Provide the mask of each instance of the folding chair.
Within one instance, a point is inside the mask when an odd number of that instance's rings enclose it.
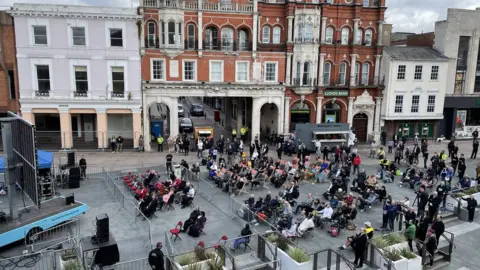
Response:
[[[175,210],[174,205],[173,207],[174,199],[174,194],[172,194],[169,198],[169,199],[165,207],[166,211],[169,211],[171,208],[171,210]]]
[[[182,221],[179,221],[176,226],[175,228],[170,230],[171,234],[170,240],[173,236],[175,236],[174,241],[175,242],[177,238],[181,240],[182,240],[179,235],[181,231],[182,225],[183,225]]]
[[[308,236],[310,236],[312,239],[314,236],[314,226],[313,228],[309,228],[302,234],[302,238],[304,238]]]
[[[251,238],[250,240],[250,236],[246,237],[247,239],[247,241],[240,243],[238,247],[240,248],[243,244],[244,248],[244,252],[245,251],[248,249],[252,250],[252,249],[249,245]]]
[[[206,218],[205,217],[205,221],[204,221],[199,229],[200,231],[200,235],[206,235],[206,234],[203,230],[205,226],[206,222]]]
[[[215,244],[213,245],[214,249],[219,249],[222,244],[225,245],[228,240],[228,237],[225,235],[223,235],[219,241]]]

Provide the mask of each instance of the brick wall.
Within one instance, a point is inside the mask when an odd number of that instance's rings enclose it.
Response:
[[[16,63],[16,59],[15,36],[12,17],[8,15],[5,11],[0,11],[0,30],[1,35],[0,40],[2,49],[0,53],[0,112],[10,111],[17,112],[19,111],[18,96],[18,80]],[[8,74],[9,69],[14,72],[15,86],[15,93],[16,99],[10,99],[10,90]]]
[[[406,46],[424,46],[433,47],[435,35],[434,31],[430,33],[427,33],[412,35],[407,38]]]

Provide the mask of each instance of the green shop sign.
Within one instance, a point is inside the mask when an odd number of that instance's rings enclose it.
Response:
[[[348,97],[349,95],[349,90],[324,90],[324,96],[327,97]]]

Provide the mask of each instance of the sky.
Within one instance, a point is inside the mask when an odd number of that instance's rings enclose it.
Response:
[[[386,0],[386,4],[388,8],[385,17],[385,22],[393,24],[393,32],[412,32],[417,33],[434,31],[435,21],[446,20],[447,8],[474,9],[480,6],[480,0]],[[133,7],[137,6],[140,0],[0,0],[0,6],[8,6],[14,3],[37,3],[91,5],[106,6]]]

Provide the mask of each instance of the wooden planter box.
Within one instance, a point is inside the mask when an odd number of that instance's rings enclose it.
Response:
[[[208,259],[206,260],[183,266],[181,266],[178,262],[174,261],[174,262],[176,269],[183,270],[188,270],[191,265],[199,265],[196,267],[200,267],[200,269],[205,270],[209,269],[208,265],[208,261],[211,259]],[[218,255],[214,253],[215,259],[220,259]],[[223,269],[225,269],[224,267]]]

